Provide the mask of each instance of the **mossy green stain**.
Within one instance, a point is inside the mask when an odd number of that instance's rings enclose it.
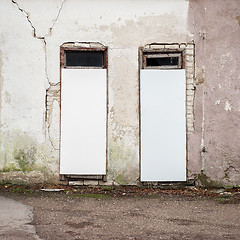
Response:
[[[136,151],[122,142],[120,141],[116,141],[112,140],[110,145],[109,158],[110,156],[109,163],[109,168],[108,172],[111,179],[115,182],[121,185],[128,185],[128,184],[133,182],[134,180],[132,179],[137,179],[139,174],[138,169],[138,165],[134,165],[136,164],[136,157],[137,159]]]
[[[16,161],[21,171],[30,171],[34,169],[34,163],[35,165],[37,151],[35,147],[33,146],[29,147],[31,148],[23,149],[15,149],[14,154],[14,158]]]
[[[85,193],[79,194],[81,193],[74,193],[76,194],[72,194],[71,197],[76,198],[88,198],[103,199],[110,198],[111,196],[112,195],[106,194],[101,194],[89,193]]]
[[[127,185],[128,183],[128,182],[125,178],[124,174],[121,174],[117,175],[114,179],[115,182],[121,185]]]
[[[17,167],[15,163],[8,163],[10,164],[5,164],[1,170],[0,168],[0,172],[6,172],[17,171],[21,171],[21,169]]]
[[[58,165],[59,156],[59,152],[53,149],[50,143],[46,142],[40,143],[34,138],[24,133],[19,130],[12,130],[14,131],[2,132],[0,136],[1,145],[0,152],[0,173],[16,172],[16,174],[20,172],[26,173],[29,172],[37,172],[41,172],[43,177],[44,177],[44,181],[58,181],[56,170]],[[13,182],[14,178],[9,181]],[[8,175],[4,175],[7,179]],[[9,176],[11,179],[11,173]]]
[[[208,177],[205,173],[201,172],[201,173],[197,175],[197,179],[199,180],[202,185],[203,186],[207,188],[219,188],[223,187],[223,184],[219,183],[221,182],[211,180],[210,177]]]

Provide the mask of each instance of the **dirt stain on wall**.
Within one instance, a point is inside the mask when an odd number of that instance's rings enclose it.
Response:
[[[238,21],[239,27],[240,25],[240,16],[237,16],[236,19]]]

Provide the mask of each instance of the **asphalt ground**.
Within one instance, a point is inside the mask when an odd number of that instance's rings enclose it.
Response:
[[[49,185],[40,186],[0,185],[0,239],[69,239],[77,240],[82,239],[133,239],[137,240],[150,239],[174,239],[178,240],[185,239],[235,239],[240,240],[240,189],[219,189],[215,190],[190,188],[166,190],[158,188],[118,187],[76,187]],[[56,189],[63,189],[58,193]],[[17,216],[16,212],[22,212]]]

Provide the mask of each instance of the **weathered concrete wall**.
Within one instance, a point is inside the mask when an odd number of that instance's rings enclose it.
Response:
[[[6,0],[0,2],[0,20],[5,23],[0,29],[0,56],[1,118],[1,157],[0,166],[2,170],[2,179],[6,179],[13,174],[11,170],[21,170],[25,172],[32,171],[41,177],[35,181],[41,181],[50,177],[58,180],[59,166],[59,97],[60,65],[59,61],[60,47],[64,42],[99,42],[108,47],[108,80],[109,98],[108,131],[108,184],[136,184],[139,180],[139,92],[138,73],[139,69],[138,54],[139,47],[155,42],[178,43],[186,42],[187,28],[188,1],[183,0],[161,1],[156,0],[144,1],[111,1],[105,0],[97,1],[58,0],[44,1],[16,0]],[[19,179],[23,179],[22,173],[19,172]],[[48,103],[44,102],[48,95]],[[27,179],[30,174],[24,174]]]
[[[189,91],[195,88],[194,103],[194,110],[187,104],[188,124],[188,177],[199,179],[206,185],[236,185],[240,184],[240,137],[239,123],[240,107],[238,99],[239,93],[239,53],[240,5],[238,0],[193,0],[187,1],[183,0],[159,1],[161,0],[117,1],[102,0],[98,1],[57,0],[42,1],[18,0],[2,0],[0,4],[0,20],[2,24],[0,30],[0,126],[1,140],[0,159],[0,179],[30,182],[55,181],[59,180],[59,154],[60,92],[60,46],[67,42],[96,42],[108,47],[108,162],[107,184],[137,184],[139,180],[139,73],[138,48],[151,43],[185,43],[195,41],[195,61],[196,77]],[[194,126],[190,120],[194,111]]]
[[[189,7],[189,13],[188,24],[189,30],[193,35],[196,48],[196,68],[197,72],[194,110],[195,118],[195,132],[189,135],[189,176],[198,177],[202,182],[202,184],[215,186],[219,184],[232,185],[240,185],[240,134],[239,121],[240,117],[239,86],[240,74],[239,76],[240,58],[239,54],[240,50],[240,21],[240,0],[215,0],[211,1],[205,0],[191,0]],[[202,174],[198,174],[202,171]]]

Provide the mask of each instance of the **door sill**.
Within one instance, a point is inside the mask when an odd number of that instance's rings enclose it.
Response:
[[[81,175],[65,174],[61,174],[60,177],[60,179],[64,181],[65,180],[75,181],[84,180],[99,180],[106,181],[106,175]]]

